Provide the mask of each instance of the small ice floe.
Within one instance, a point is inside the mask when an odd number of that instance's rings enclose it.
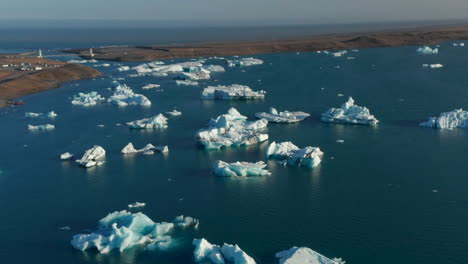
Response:
[[[44,125],[38,125],[36,126],[32,125],[28,125],[28,130],[33,131],[38,131],[42,130],[43,131],[47,131],[54,130],[55,128],[55,126],[51,124],[46,124]]]
[[[291,142],[286,142],[276,143],[274,140],[268,147],[266,151],[266,159],[278,159],[282,161],[285,165],[294,166],[299,166],[312,168],[318,166],[321,162],[323,156],[323,152],[317,147],[311,147],[309,146],[302,149],[299,148]]]
[[[140,208],[146,206],[146,203],[142,202],[136,202],[129,204],[128,207],[131,208]]]
[[[141,88],[145,90],[149,89],[158,88],[161,86],[158,84],[148,84],[144,86]]]
[[[422,46],[424,47],[419,47],[417,50],[418,53],[423,54],[438,54],[438,48],[432,48],[428,46]]]
[[[219,160],[214,163],[214,171],[215,175],[223,177],[233,177],[262,176],[271,175],[271,173],[264,167],[268,166],[262,161],[254,163],[246,162],[241,162],[229,163]]]
[[[207,70],[202,67],[198,66],[196,67],[191,67],[185,71],[184,71],[179,74],[179,78],[183,80],[192,80],[190,81],[205,80],[210,79],[210,71]]]
[[[354,60],[356,58],[354,57],[346,57],[346,59],[350,60]]]
[[[207,239],[201,238],[203,239],[193,239],[193,245],[195,246],[194,255],[195,262],[200,263],[207,263],[220,264],[224,263],[243,264],[256,264],[255,260],[246,253],[237,245],[233,245],[224,243],[222,247],[211,243],[206,240]],[[305,262],[300,264],[307,264]]]
[[[73,59],[66,62],[68,63],[83,64],[89,62],[85,60],[79,60]]]
[[[461,109],[457,109],[450,112],[441,113],[438,117],[430,117],[428,121],[420,123],[420,126],[424,127],[452,129],[457,128],[468,128],[468,111],[464,111]]]
[[[177,216],[173,221],[173,222],[176,226],[184,228],[191,227],[198,228],[199,224],[199,220],[189,216],[185,217],[183,216],[185,215],[179,215],[181,216]]]
[[[215,119],[211,119],[208,124],[208,128],[202,129],[197,132],[195,137],[199,144],[205,148],[210,149],[219,149],[223,147],[249,145],[256,144],[264,141],[268,139],[268,134],[265,134],[258,132],[267,126],[268,120],[262,119],[255,121],[247,121],[247,117],[240,114],[235,108],[229,109],[227,114],[219,116]]]
[[[230,60],[226,60],[227,63],[229,67],[234,67],[239,66],[244,67],[248,66],[259,65],[264,63],[262,60],[251,57],[247,57],[249,58],[241,58]]]
[[[350,96],[346,103],[342,104],[341,108],[330,108],[327,112],[323,113],[321,119],[323,122],[346,123],[358,124],[371,125],[375,125],[379,122],[374,116],[370,114],[369,110],[365,107],[358,106],[354,105],[354,101]]]
[[[336,143],[344,143],[344,140],[343,139],[340,139],[336,140]]]
[[[345,261],[339,258],[330,259],[313,250],[309,248],[303,247],[293,247],[288,250],[286,250],[276,253],[275,257],[279,259],[279,264],[345,264]]]
[[[466,45],[462,42],[460,43],[453,43],[453,46],[458,46],[462,47]]]
[[[110,103],[120,106],[134,105],[149,106],[151,105],[151,101],[148,98],[141,94],[137,94],[133,92],[134,91],[124,84],[122,85],[117,82],[113,82],[113,85],[115,89],[115,91],[113,95],[109,97],[107,101]]]
[[[339,97],[343,97],[345,95],[340,93],[336,95]]]
[[[269,122],[278,123],[292,123],[299,122],[305,119],[310,116],[310,114],[303,112],[300,111],[292,112],[286,110],[283,112],[278,112],[275,108],[271,107],[270,106],[269,113],[264,112],[260,112],[255,114],[256,117],[261,119],[265,119]]]
[[[440,68],[445,67],[441,64],[424,64],[421,66],[425,67],[434,68]]]
[[[76,160],[76,161],[80,166],[88,168],[94,166],[103,164],[105,157],[106,153],[104,149],[100,146],[96,145],[90,149],[85,152],[81,159]]]
[[[175,109],[173,110],[165,113],[172,116],[178,116],[182,115],[182,112],[178,111]]]
[[[161,114],[155,115],[157,116],[142,119],[129,122],[126,123],[130,128],[141,129],[166,128],[167,128],[167,122],[168,118],[167,118]]]
[[[51,119],[56,118],[58,115],[53,111],[49,111],[51,112],[46,113],[46,116]]]
[[[179,86],[197,86],[199,85],[198,82],[194,81],[186,80],[176,80],[176,84]]]
[[[130,67],[128,66],[120,66],[120,67],[116,69],[119,71],[126,71],[130,70]]]
[[[209,86],[203,89],[201,96],[201,99],[223,99],[227,100],[240,99],[264,99],[266,92],[262,90],[258,91],[253,91],[250,87],[242,85],[234,84],[233,85],[227,86],[220,85],[218,86]]]
[[[202,67],[210,72],[225,72],[225,68],[219,65],[206,65],[208,66],[204,66]]]
[[[69,160],[73,158],[74,156],[74,154],[67,152],[66,152],[60,155],[60,157],[61,160]]]
[[[68,226],[63,226],[58,228],[59,230],[68,231],[72,229]]]
[[[106,126],[102,124],[98,124],[97,127],[98,127],[102,128]]]
[[[341,51],[339,51],[332,53],[329,54],[332,55],[334,57],[341,57],[347,53],[347,51],[345,50]]]
[[[72,103],[72,104],[77,105],[86,106],[86,107],[95,105],[99,102],[105,100],[102,96],[97,93],[98,92],[92,91],[94,92],[86,93],[80,93],[77,95],[73,96]]]
[[[32,118],[36,118],[42,115],[42,113],[26,112],[25,115],[25,117]]]
[[[121,153],[126,154],[141,153],[146,155],[150,155],[154,154],[154,151],[157,151],[163,153],[167,153],[169,150],[168,146],[159,146],[157,147],[151,144],[147,144],[144,148],[140,149],[135,149],[134,145],[130,142],[121,150]]]
[[[127,249],[140,245],[145,247],[148,250],[166,250],[175,245],[174,239],[172,236],[176,228],[182,230],[188,227],[195,227],[198,225],[198,220],[190,217],[179,216],[172,222],[155,222],[146,215],[140,212],[136,213],[131,213],[125,210],[114,212],[99,220],[98,229],[89,234],[78,234],[73,236],[71,244],[75,249],[83,251],[90,249],[97,249],[102,254],[108,253],[116,249],[122,252]],[[194,223],[193,226],[190,225],[186,226],[185,223]]]
[[[439,191],[437,189],[433,189],[432,191],[433,193],[437,193]]]

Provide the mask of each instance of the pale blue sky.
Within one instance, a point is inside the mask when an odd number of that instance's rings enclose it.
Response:
[[[337,23],[383,21],[459,19],[468,18],[468,0],[230,0],[91,0],[3,0],[0,9],[0,19],[104,19],[133,20],[138,19],[151,20],[190,21],[197,22],[210,20],[222,23],[235,23],[239,21],[260,22],[264,24],[277,23]]]

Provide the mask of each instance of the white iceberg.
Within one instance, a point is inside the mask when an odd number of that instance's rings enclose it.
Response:
[[[168,152],[168,146],[159,146],[157,147],[151,144],[147,144],[144,148],[140,149],[135,149],[134,145],[130,142],[121,150],[121,153],[125,154],[142,153],[148,155],[154,154],[154,151],[156,151],[164,153]]]
[[[210,262],[216,264],[223,264],[227,263],[238,264],[256,264],[255,260],[244,252],[238,245],[232,245],[224,243],[223,247],[209,243],[206,239],[202,238],[203,239],[193,239],[193,245],[195,246],[194,255],[195,261],[198,262],[205,263]]]
[[[211,119],[206,129],[202,129],[197,132],[195,137],[202,146],[207,149],[218,149],[224,147],[235,146],[250,145],[259,143],[268,139],[268,134],[260,133],[259,131],[267,126],[268,120],[262,119],[255,121],[246,121],[247,117],[241,115],[235,108],[229,109],[227,114],[219,116],[215,119]]]
[[[424,47],[419,47],[417,50],[418,53],[423,54],[438,54],[438,48],[432,48],[428,46],[422,46]]]
[[[74,156],[74,154],[67,152],[64,153],[60,155],[61,160],[69,160],[73,158]]]
[[[54,111],[49,111],[51,112],[46,113],[46,115],[48,118],[52,119],[58,116]]]
[[[255,176],[266,176],[272,174],[264,167],[268,166],[262,161],[256,162],[257,163],[241,162],[229,163],[219,160],[214,163],[214,171],[215,175],[222,177],[233,177],[240,176],[238,177]]]
[[[163,128],[167,128],[167,118],[161,114],[159,114],[153,117],[146,118],[139,120],[129,122],[125,123],[131,128],[142,129]]]
[[[279,259],[279,264],[346,264],[343,260],[338,258],[330,259],[316,252],[309,248],[303,247],[293,247],[288,250],[286,250],[276,253],[275,257]]]
[[[44,125],[38,125],[36,126],[32,125],[28,125],[28,130],[34,131],[43,130],[43,131],[54,130],[55,128],[55,126],[51,124],[46,124]]]
[[[99,101],[106,100],[102,96],[97,93],[98,92],[92,91],[94,92],[86,93],[78,93],[80,94],[74,96],[72,100],[72,104],[76,105],[87,106],[92,106],[96,105]]]
[[[158,84],[148,84],[144,86],[141,88],[145,90],[149,89],[158,88],[161,86]]]
[[[249,58],[239,58],[230,60],[226,60],[227,63],[229,67],[242,66],[240,67],[248,66],[259,65],[264,63],[262,60],[251,57],[247,57]]]
[[[225,68],[219,65],[206,65],[208,66],[203,66],[203,68],[211,72],[225,72]]]
[[[34,118],[36,118],[42,115],[42,113],[26,112],[25,115],[25,117]]]
[[[358,106],[354,105],[354,101],[350,96],[346,103],[342,104],[341,108],[330,108],[327,112],[322,114],[321,120],[324,122],[349,123],[358,124],[372,125],[376,125],[379,121],[372,115],[371,115],[369,110],[365,107]]]
[[[185,217],[184,215],[179,215],[181,216],[177,216],[173,221],[173,222],[176,226],[184,228],[191,227],[198,228],[199,224],[199,220],[189,216]]]
[[[179,86],[198,86],[198,82],[194,81],[186,80],[176,80],[176,84]]]
[[[103,159],[104,161],[106,153],[105,150],[100,146],[96,145],[90,149],[85,152],[81,159],[75,161],[82,166],[87,168],[103,164]]]
[[[167,112],[165,113],[172,116],[178,116],[182,115],[182,112],[178,111],[174,109],[174,110]]]
[[[253,91],[250,87],[242,85],[236,84],[232,84],[234,85],[226,86],[221,85],[217,86],[209,86],[203,89],[201,96],[202,99],[224,99],[228,100],[237,99],[263,99],[266,93],[266,92],[262,90],[258,91]]]
[[[169,74],[180,73],[192,67],[202,67],[204,62],[203,60],[198,60],[194,61],[184,62],[172,64],[166,64],[159,62],[152,62],[139,65],[132,68],[132,69],[136,70],[138,76],[154,76],[158,77],[162,76],[166,76]]]
[[[272,142],[268,147],[266,151],[266,158],[268,159],[272,158],[282,160],[284,165],[293,166],[299,166],[311,168],[315,167],[321,163],[321,159],[323,156],[323,152],[317,147],[313,147],[309,146],[301,149],[295,145],[291,142],[282,142],[280,143]]]
[[[426,127],[439,128],[445,128],[449,129],[460,128],[468,128],[468,111],[464,111],[461,109],[457,109],[450,112],[441,113],[438,117],[430,117],[428,121],[420,123],[420,126]]]
[[[129,208],[138,208],[146,206],[146,203],[140,202],[135,202],[133,203],[128,205]]]
[[[147,245],[145,249],[166,249],[171,246],[172,240],[171,234],[176,225],[173,223],[164,222],[158,223],[154,222],[149,217],[142,213],[131,213],[124,210],[119,212],[117,211],[109,214],[100,220],[98,226],[97,230],[89,234],[80,234],[74,235],[71,243],[74,248],[83,251],[90,249],[95,248],[101,253],[108,253],[117,248],[120,252],[138,245]]]
[[[453,43],[453,46],[461,46],[462,47],[466,45],[462,42],[463,43]]]
[[[329,54],[332,55],[334,57],[341,57],[347,53],[347,51],[345,50],[341,51],[339,51],[331,53]]]
[[[305,119],[310,116],[310,114],[303,112],[298,111],[294,112],[285,111],[283,112],[278,112],[275,108],[271,107],[269,110],[269,113],[264,112],[260,112],[255,114],[256,117],[262,119],[262,118],[268,120],[268,122],[279,123],[292,123],[301,121]]]
[[[128,66],[120,66],[120,67],[116,69],[119,71],[126,71],[130,70],[130,67]]]
[[[114,82],[114,86],[115,90],[114,94],[110,97],[108,98],[108,102],[119,106],[135,105],[150,106],[151,102],[148,98],[141,94],[137,94],[133,92],[134,91],[124,84],[122,85],[117,82]]]
[[[186,71],[182,72],[179,74],[179,78],[183,80],[205,80],[210,79],[210,71],[207,70],[201,67],[191,67]]]

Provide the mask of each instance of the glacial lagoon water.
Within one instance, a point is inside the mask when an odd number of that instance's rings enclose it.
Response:
[[[118,63],[108,62],[113,66],[97,68],[107,74],[101,78],[70,83],[58,89],[24,97],[25,106],[0,109],[1,146],[0,159],[0,263],[193,263],[191,239],[204,237],[213,243],[236,243],[259,263],[276,263],[274,253],[295,246],[307,246],[329,257],[340,257],[350,264],[393,264],[397,263],[456,264],[468,262],[468,129],[440,130],[419,127],[418,123],[442,112],[468,107],[468,49],[444,43],[438,55],[419,55],[414,47],[363,49],[338,58],[314,53],[257,55],[265,64],[243,68],[228,68],[222,60],[209,61],[226,67],[226,73],[213,73],[211,80],[201,81],[198,87],[176,86],[173,77],[127,77],[131,72],[117,72]],[[232,106],[253,120],[255,113],[267,111],[270,106],[283,110],[307,111],[312,116],[297,124],[268,124],[269,142],[291,141],[300,147],[317,145],[325,154],[323,162],[314,169],[283,167],[272,161],[267,161],[271,176],[243,179],[222,178],[212,175],[212,164],[219,159],[229,162],[263,160],[268,142],[247,147],[207,151],[196,147],[194,138],[195,132],[206,125],[209,119],[224,113]],[[181,234],[176,246],[166,251],[146,251],[139,246],[126,251],[101,254],[93,250],[82,252],[71,248],[70,241],[73,235],[94,230],[99,219],[114,211],[127,209],[127,205],[136,201],[147,203],[141,211],[156,221],[170,221],[180,213],[200,219],[199,229]],[[151,107],[132,106],[124,107],[103,103],[88,108],[71,105],[71,96],[80,92],[97,91],[105,97],[109,97],[112,78],[120,78],[136,92],[144,94],[152,101]],[[376,127],[325,123],[320,122],[320,114],[345,102],[352,95],[357,105],[366,106],[381,121]],[[204,86],[234,83],[249,85],[253,90],[267,90],[266,99],[257,101],[210,101],[198,99]],[[107,150],[105,165],[88,169],[81,168],[74,162],[61,162],[58,155],[67,151],[79,155],[97,143]],[[169,119],[167,130],[132,130],[121,124],[175,109],[184,114]],[[148,143],[169,146],[169,154],[123,156],[120,151],[130,141],[139,149]],[[25,118],[24,112],[47,112],[52,110],[60,115],[54,120]],[[56,130],[43,132],[27,131],[27,124],[55,124]],[[422,68],[425,63],[440,63],[446,66],[438,69]],[[161,84],[160,88],[144,90],[140,87],[150,83]],[[71,230],[59,230],[68,225]],[[140,63],[124,63],[133,66]]]

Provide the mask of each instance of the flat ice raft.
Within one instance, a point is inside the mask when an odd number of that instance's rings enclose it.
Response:
[[[211,119],[208,125],[208,128],[199,130],[196,134],[195,138],[202,146],[208,149],[219,149],[223,147],[249,145],[258,143],[268,139],[268,134],[260,133],[259,131],[267,126],[268,120],[262,119],[255,121],[247,121],[247,117],[240,114],[235,108],[229,109],[227,114],[219,116],[215,119]]]
[[[194,239],[193,244],[195,247],[194,253],[194,257],[196,262],[204,263],[223,264],[227,263],[238,264],[256,264],[255,260],[244,252],[238,245],[233,245],[224,243],[222,247],[211,243],[206,240],[207,239],[201,238],[203,239]]]
[[[279,264],[345,264],[345,262],[338,258],[330,259],[316,252],[309,248],[303,247],[293,247],[288,250],[286,250],[279,252],[275,255],[279,260]]]
[[[83,251],[90,249],[95,248],[101,253],[107,253],[112,250],[117,249],[122,252],[126,249],[131,248],[137,245],[146,245],[146,249],[166,249],[170,247],[173,241],[170,235],[175,227],[183,228],[191,226],[196,228],[198,225],[198,220],[191,217],[180,216],[175,218],[173,222],[165,222],[157,223],[144,214],[140,213],[131,213],[124,210],[114,212],[109,214],[100,220],[98,226],[97,230],[89,234],[78,234],[74,236],[71,242],[72,246],[77,249]]]
[[[262,161],[256,162],[257,163],[241,162],[229,163],[219,160],[214,163],[214,171],[215,175],[223,177],[233,177],[240,176],[238,177],[255,176],[262,176],[271,175],[271,173],[264,167],[268,166]]]
[[[298,111],[294,112],[285,111],[283,112],[279,112],[274,108],[271,107],[269,110],[269,113],[264,112],[260,112],[255,114],[256,117],[262,119],[262,118],[274,123],[290,123],[299,122],[305,119],[310,116],[310,114],[303,112]]]
[[[262,90],[258,91],[253,91],[250,87],[242,85],[236,84],[232,84],[234,85],[226,86],[221,85],[217,86],[209,86],[203,89],[201,96],[202,99],[222,99],[226,100],[239,99],[263,99],[266,93],[266,92]]]
[[[371,116],[369,109],[365,107],[354,105],[354,100],[350,96],[348,101],[342,104],[341,108],[330,108],[327,112],[322,114],[321,120],[324,122],[347,123],[358,124],[371,125],[375,125],[379,122],[372,114]]]
[[[430,117],[428,121],[420,123],[420,126],[426,127],[439,128],[445,128],[449,129],[460,128],[468,128],[468,111],[463,111],[462,109],[458,109],[453,111],[440,114],[439,117]]]
[[[311,147],[309,146],[301,149],[295,145],[291,142],[283,142],[279,143],[273,142],[268,146],[266,153],[266,158],[278,159],[282,161],[282,164],[290,166],[298,166],[307,167],[311,168],[316,166],[321,163],[321,159],[323,156],[323,152],[317,147]]]
[[[156,115],[156,116],[133,121],[125,123],[131,128],[138,129],[144,129],[163,128],[167,128],[167,120],[168,120],[164,115],[160,114]]]
[[[33,131],[41,131],[39,130],[45,131],[54,130],[55,128],[55,126],[51,124],[47,124],[43,125],[38,125],[36,126],[32,125],[28,125],[28,130]]]

